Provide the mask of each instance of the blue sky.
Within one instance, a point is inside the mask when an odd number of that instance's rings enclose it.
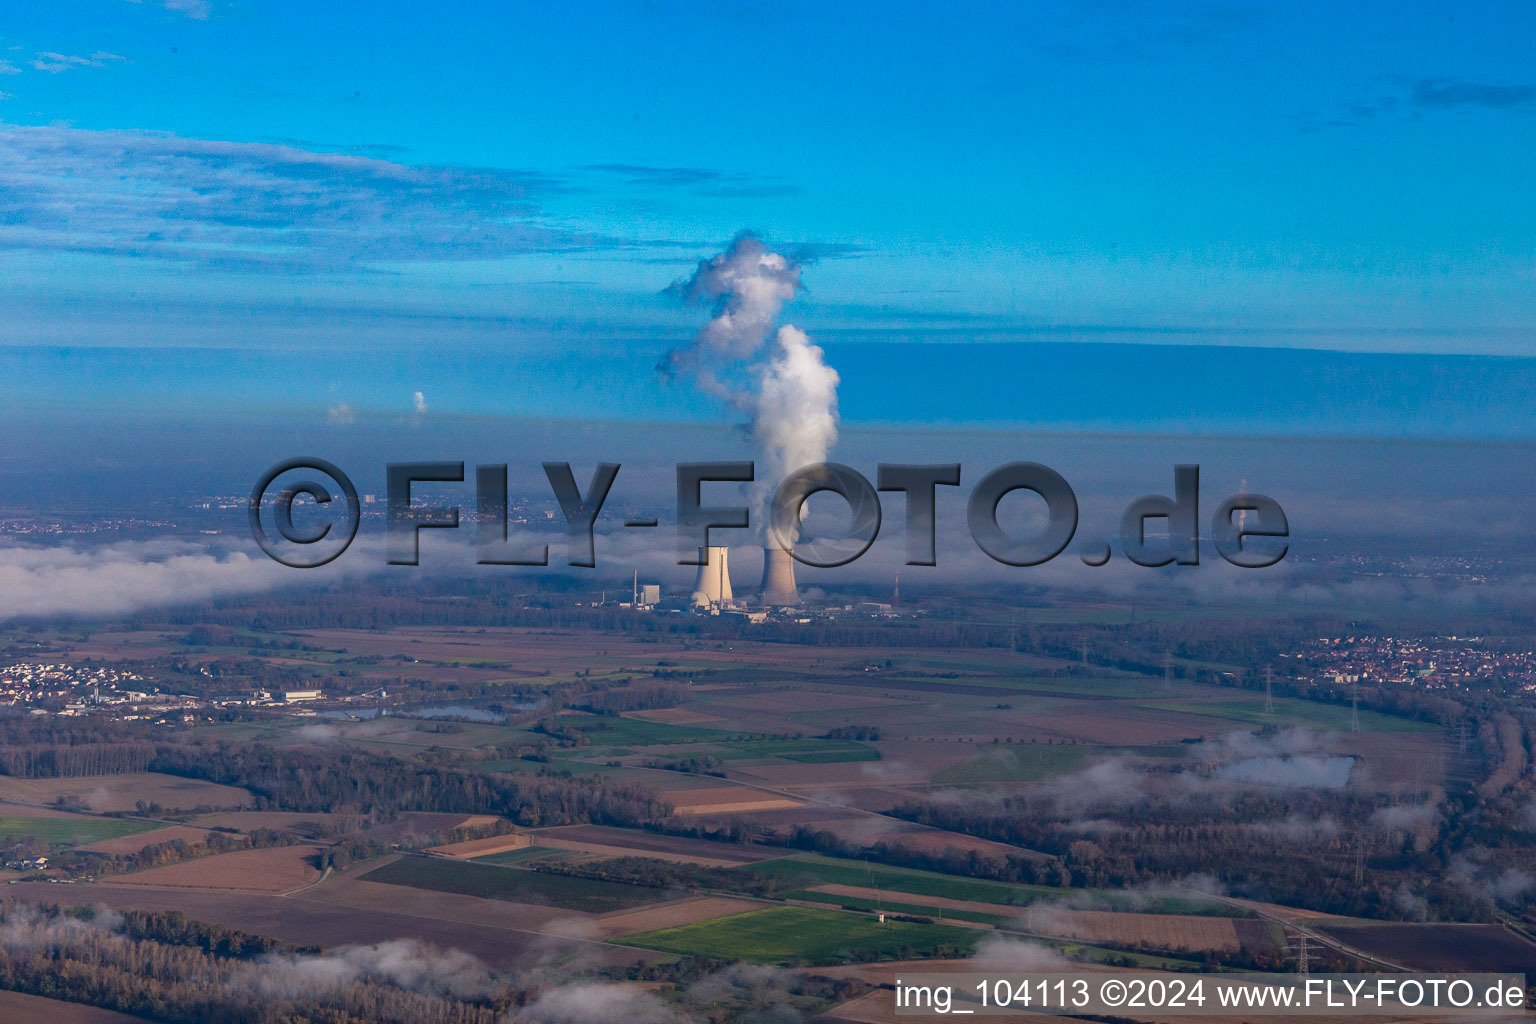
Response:
[[[0,36],[0,344],[321,349],[334,358],[432,344],[520,353],[558,352],[571,375],[595,374],[619,347],[623,365],[644,368],[701,320],[658,293],[747,226],[808,263],[790,319],[827,342],[1117,341],[1536,356],[1536,74],[1530,59],[1536,9],[1527,4],[1258,4],[1101,2],[981,5],[947,11],[930,4],[622,3],[594,5],[230,2],[226,0],[64,0],[10,6]],[[591,415],[666,414],[594,402]],[[103,365],[110,385],[133,391],[135,375]]]

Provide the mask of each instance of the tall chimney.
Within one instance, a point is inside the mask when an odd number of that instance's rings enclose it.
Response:
[[[794,561],[790,553],[773,544],[764,548],[764,568],[762,580],[762,600],[765,605],[776,606],[791,606],[800,604],[794,573]]]
[[[722,545],[699,549],[701,562],[690,602],[696,605],[724,604],[732,601],[733,597],[728,568],[728,549]]]

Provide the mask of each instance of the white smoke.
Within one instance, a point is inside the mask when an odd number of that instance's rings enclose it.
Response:
[[[782,254],[775,253],[754,236],[744,233],[737,236],[726,251],[700,263],[691,278],[675,282],[668,291],[691,303],[712,302],[714,315],[689,346],[670,353],[664,367],[673,372],[693,373],[706,390],[720,397],[735,400],[741,395],[740,385],[719,379],[719,372],[739,369],[739,365],[755,358],[774,325],[784,302],[794,297],[800,286],[800,268]]]
[[[1371,825],[1383,830],[1411,832],[1433,824],[1439,818],[1439,811],[1435,805],[1427,803],[1423,804],[1392,805],[1379,808],[1373,812],[1369,820]]]
[[[261,959],[256,981],[264,993],[289,998],[302,998],[340,985],[384,981],[409,991],[461,999],[485,999],[495,994],[498,986],[490,971],[475,956],[457,949],[442,950],[410,939],[396,939],[369,945],[339,947],[318,955],[270,954]]]
[[[791,472],[825,460],[837,437],[836,391],[840,377],[825,363],[823,350],[793,325],[775,326],[784,303],[795,296],[800,286],[800,266],[745,232],[724,252],[700,263],[691,278],[677,282],[668,290],[689,302],[712,302],[713,317],[688,346],[673,350],[660,367],[671,376],[690,375],[701,389],[749,415],[761,455],[757,475],[759,496],[766,495]]]
[[[1426,921],[1429,915],[1429,905],[1427,899],[1413,891],[1404,883],[1398,887],[1391,900],[1392,906],[1408,920],[1413,921]]]
[[[1252,825],[1250,831],[1255,835],[1290,843],[1313,842],[1335,838],[1342,832],[1340,824],[1331,816],[1312,817],[1294,814],[1280,820],[1257,822]]]
[[[1497,903],[1519,903],[1536,890],[1536,876],[1520,867],[1511,867],[1501,862],[1495,851],[1483,847],[1473,846],[1453,856],[1447,872],[1448,880]]]
[[[546,992],[528,1006],[515,1011],[506,1018],[507,1024],[594,1024],[598,1022],[623,1021],[633,1024],[684,1024],[686,1018],[653,995],[636,986],[593,982],[571,985]]]
[[[767,479],[773,485],[795,469],[824,461],[837,435],[836,401],[839,378],[835,370],[825,364],[822,350],[811,342],[804,332],[787,324],[776,331],[772,355],[759,376],[754,428],[771,472]]]
[[[425,399],[423,391],[415,391],[412,396],[412,402],[415,415],[419,417],[426,413],[428,409],[428,405]]]
[[[986,936],[980,941],[971,962],[979,972],[1015,973],[1029,971],[1062,971],[1071,969],[1073,965],[1055,949],[1038,943],[1007,937]]]

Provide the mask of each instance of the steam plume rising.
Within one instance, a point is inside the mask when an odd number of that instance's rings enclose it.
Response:
[[[701,262],[691,278],[678,281],[668,290],[689,303],[712,303],[712,317],[689,345],[671,351],[660,368],[671,376],[690,375],[701,389],[748,414],[762,454],[759,472],[760,499],[792,471],[825,460],[837,436],[836,392],[839,375],[825,363],[823,350],[793,325],[775,326],[784,303],[795,296],[800,286],[800,265],[772,250],[750,233],[741,233],[724,252]]]

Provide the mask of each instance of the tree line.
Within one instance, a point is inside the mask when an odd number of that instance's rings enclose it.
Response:
[[[161,745],[150,766],[153,771],[243,788],[253,793],[257,810],[328,812],[341,809],[372,816],[418,811],[500,815],[528,827],[582,823],[634,826],[666,816],[672,809],[648,789],[573,778],[485,773],[397,758],[349,748],[311,749],[277,748],[270,745],[192,742]]]

